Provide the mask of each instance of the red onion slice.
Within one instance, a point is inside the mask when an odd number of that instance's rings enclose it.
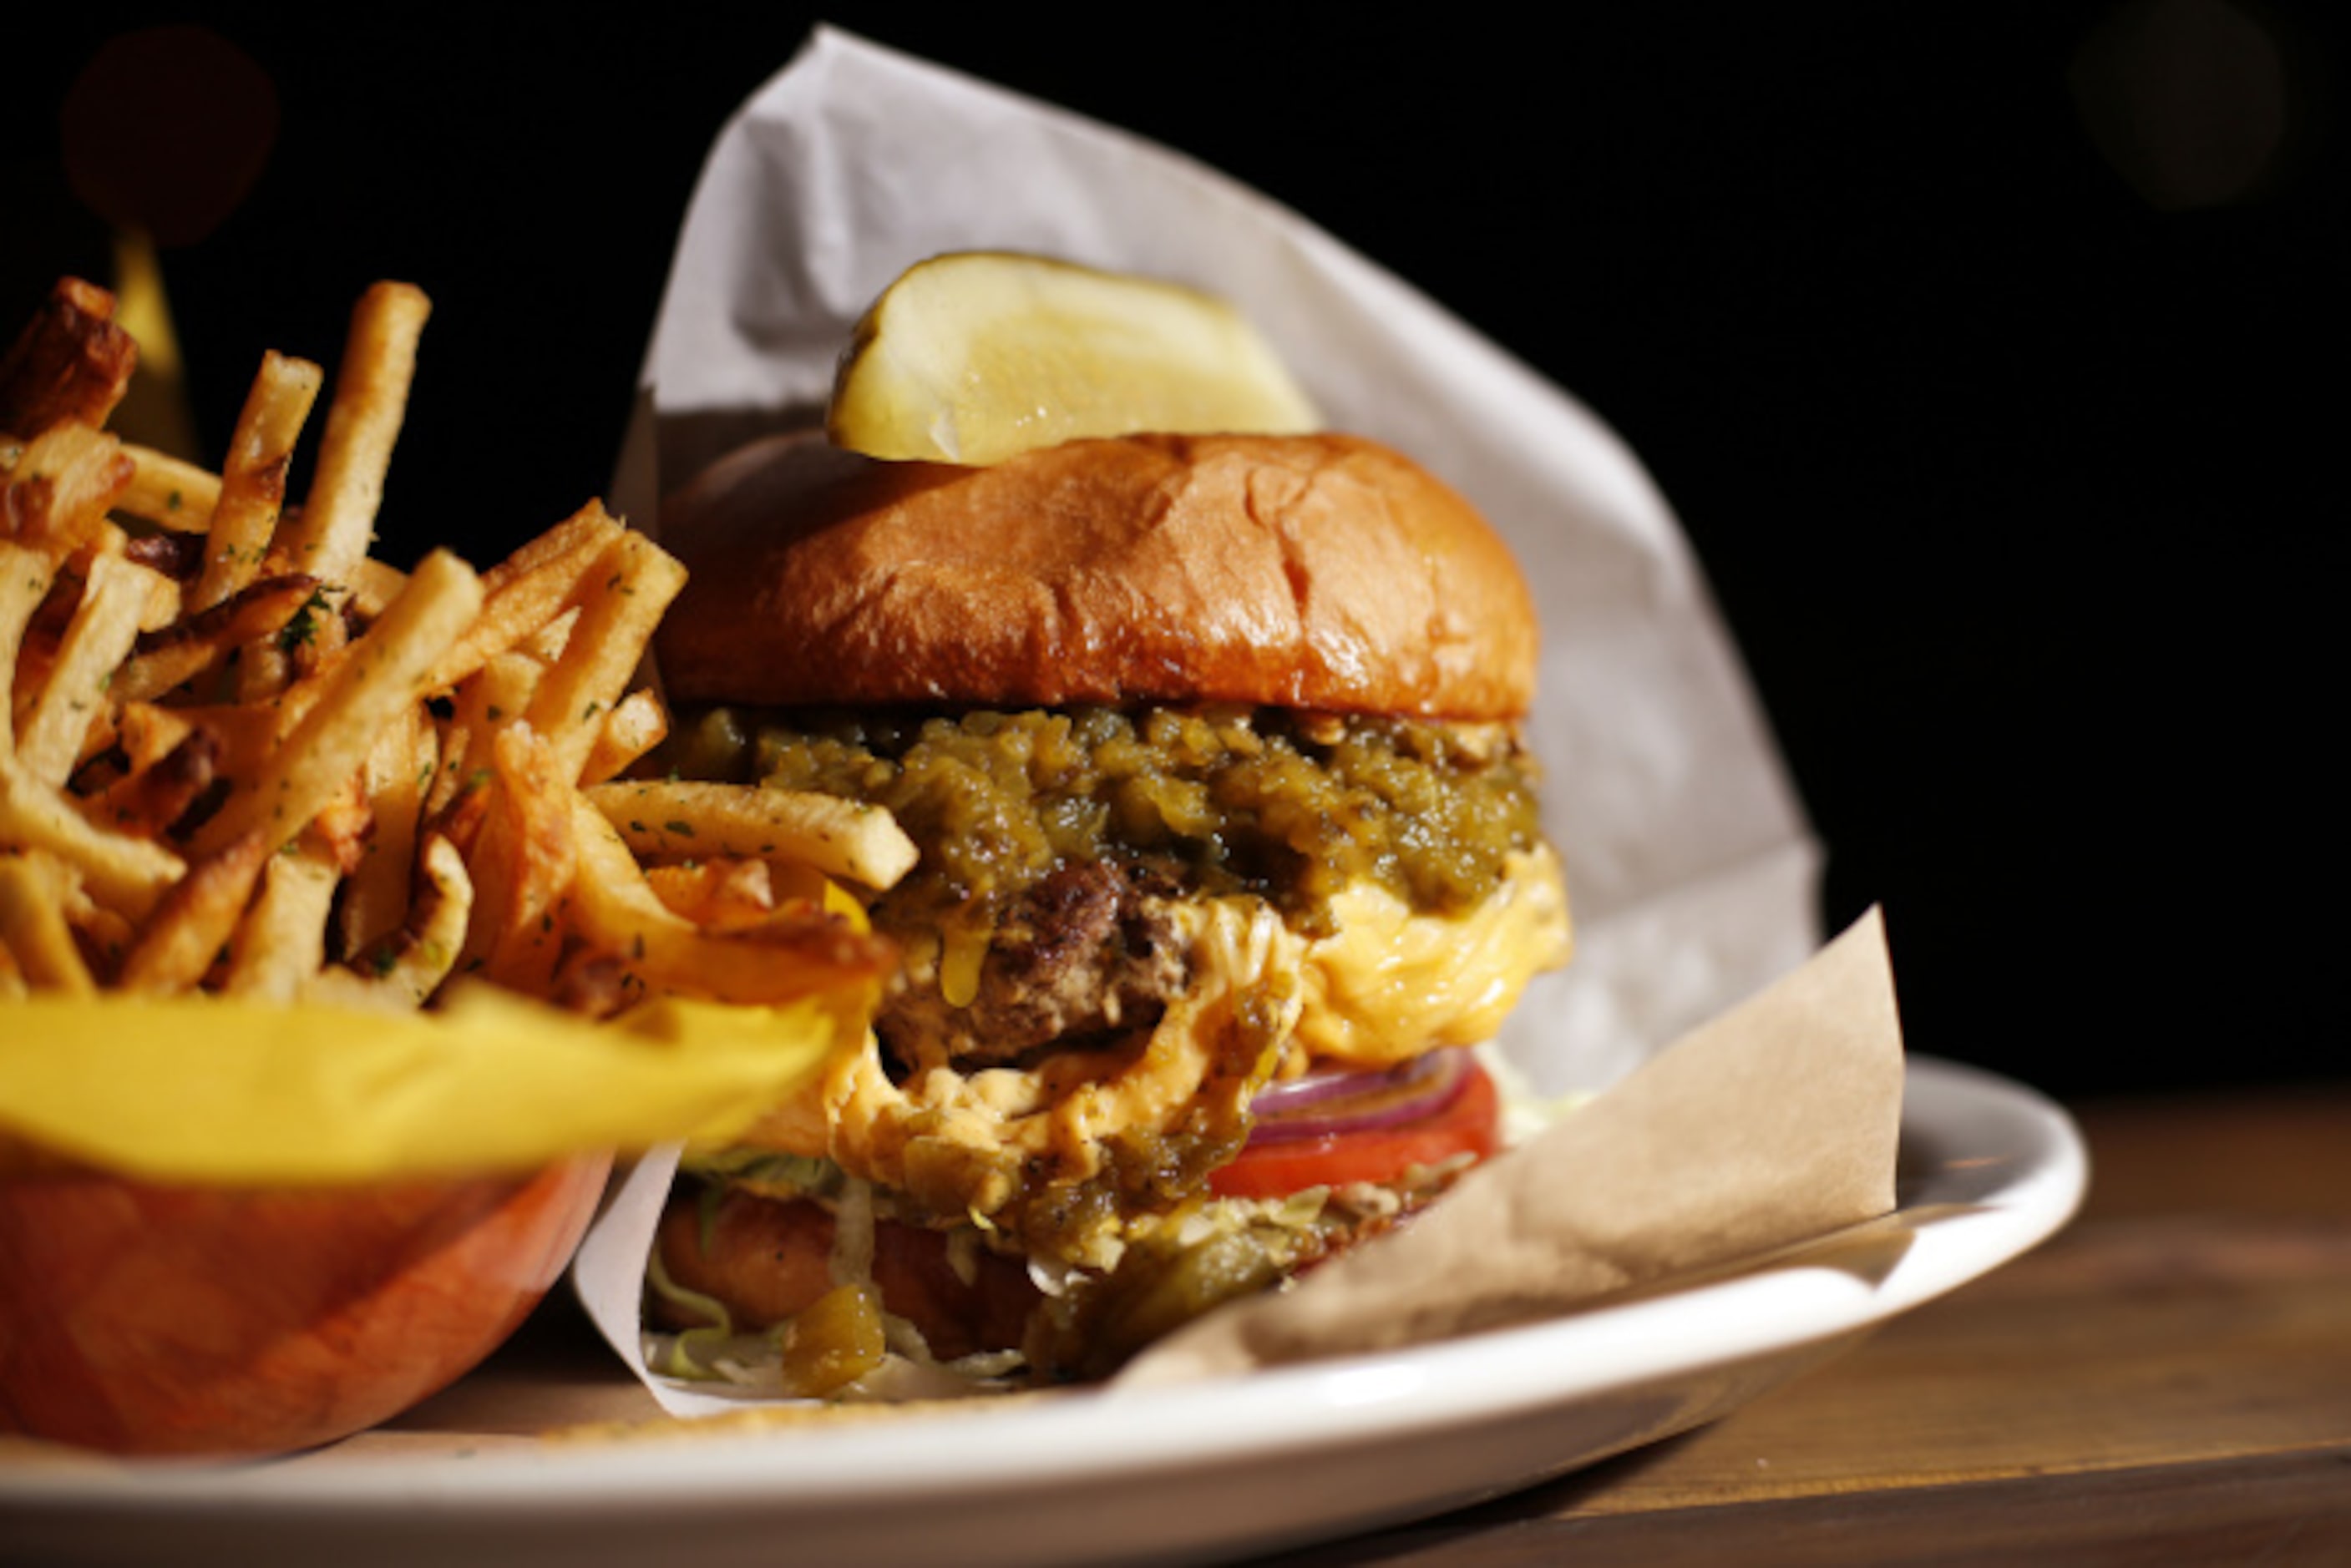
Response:
[[[1255,1118],[1249,1143],[1276,1143],[1396,1126],[1426,1118],[1445,1109],[1460,1095],[1467,1082],[1467,1054],[1462,1049],[1437,1050],[1393,1068],[1365,1071],[1336,1068],[1313,1070],[1295,1080],[1271,1085],[1256,1096],[1250,1108]]]

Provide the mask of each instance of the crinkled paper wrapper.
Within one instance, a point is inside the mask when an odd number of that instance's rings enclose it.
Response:
[[[1531,579],[1546,638],[1530,740],[1543,769],[1543,815],[1567,865],[1578,947],[1573,965],[1532,985],[1499,1046],[1539,1094],[1603,1086],[1801,964],[1814,951],[1817,851],[1688,547],[1655,487],[1619,441],[1582,406],[1389,275],[1276,203],[1165,149],[831,30],[822,30],[721,132],[687,213],[646,362],[643,395],[615,488],[624,510],[641,520],[703,463],[747,436],[818,420],[838,354],[862,308],[910,264],[953,249],[1024,250],[1187,283],[1231,298],[1270,336],[1334,428],[1402,449],[1468,496],[1510,543]],[[1697,1035],[1707,1066],[1625,1085],[1457,1192],[1427,1220],[1281,1296],[1214,1317],[1243,1349],[1188,1352],[1180,1367],[1198,1376],[1270,1355],[1364,1347],[1550,1311],[1629,1282],[1570,1253],[1629,1257],[1646,1278],[1827,1230],[1888,1208],[1901,1069],[1881,941],[1871,926],[1827,992],[1807,981],[1798,1025],[1757,1026],[1736,1012]],[[606,1213],[574,1272],[583,1298],[617,1350],[637,1369],[639,1281],[668,1167],[649,1161]],[[1341,1303],[1442,1248],[1446,1293],[1487,1303],[1467,1317],[1437,1301],[1370,1310],[1387,1325],[1369,1334]],[[728,1402],[647,1376],[668,1407],[687,1414]],[[1173,1346],[1130,1376],[1177,1376]]]

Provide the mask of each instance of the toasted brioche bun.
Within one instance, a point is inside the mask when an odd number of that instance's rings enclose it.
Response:
[[[1531,703],[1538,639],[1530,595],[1508,548],[1466,501],[1407,459],[1366,440],[1322,436],[1129,437],[1074,441],[984,468],[868,461],[799,437],[763,441],[721,461],[664,509],[663,543],[688,566],[689,583],[659,635],[658,656],[673,700],[789,705],[945,701],[1001,706],[1162,701],[1222,701],[1468,721],[1516,720]]]

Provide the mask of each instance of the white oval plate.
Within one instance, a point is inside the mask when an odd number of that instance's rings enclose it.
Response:
[[[1970,1068],[1912,1058],[1906,1085],[1899,1210],[1890,1218],[1707,1281],[1554,1321],[1400,1353],[1269,1373],[1218,1385],[1080,1397],[926,1418],[695,1440],[574,1445],[339,1466],[0,1468],[0,1556],[43,1562],[314,1562],[497,1564],[689,1562],[701,1568],[760,1562],[1011,1563],[1196,1561],[1293,1546],[1441,1511],[1534,1483],[1716,1417],[1835,1353],[1870,1327],[1986,1272],[2046,1238],[2071,1216],[2087,1182],[2084,1146],[2063,1111],[2027,1089]]]

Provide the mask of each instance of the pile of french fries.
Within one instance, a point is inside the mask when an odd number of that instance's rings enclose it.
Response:
[[[884,812],[752,787],[623,779],[666,735],[668,717],[653,690],[632,686],[656,623],[684,579],[674,559],[592,503],[484,574],[437,550],[404,575],[368,554],[430,304],[413,286],[379,284],[356,306],[303,505],[287,504],[288,461],[326,380],[319,365],[266,355],[218,473],[121,440],[106,427],[138,358],[105,290],[66,279],[0,364],[0,995],[209,992],[272,1002],[415,1009],[469,975],[602,1017],[653,994],[773,1004],[871,982],[893,961],[888,946],[824,906],[825,877],[883,888],[911,866],[914,851]]]

